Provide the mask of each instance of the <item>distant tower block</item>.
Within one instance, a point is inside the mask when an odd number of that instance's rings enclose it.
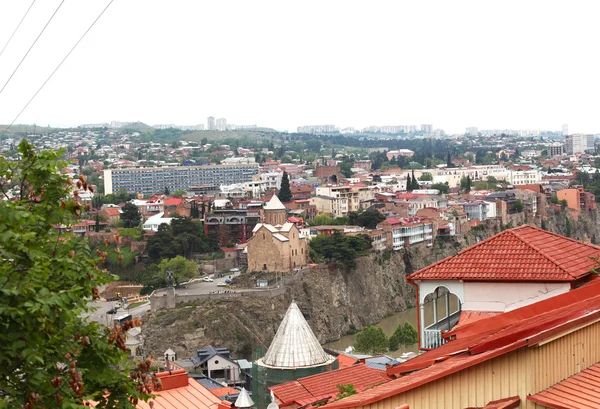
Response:
[[[286,208],[278,198],[275,194],[264,207],[264,223],[273,225],[274,226],[279,225],[283,225],[286,221]]]
[[[562,134],[563,136],[567,136],[569,134],[568,131],[568,124],[564,123],[566,124],[562,124]]]
[[[257,408],[265,408],[270,401],[269,387],[338,368],[338,363],[336,359],[324,351],[297,305],[292,301],[267,352],[260,358],[261,351],[256,352],[252,372],[252,390],[254,402]]]

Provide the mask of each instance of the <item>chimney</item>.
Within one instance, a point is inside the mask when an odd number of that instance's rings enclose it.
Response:
[[[189,382],[188,374],[182,369],[177,370],[156,373],[155,377],[161,381],[162,387],[156,391],[162,391],[177,388],[188,386]]]

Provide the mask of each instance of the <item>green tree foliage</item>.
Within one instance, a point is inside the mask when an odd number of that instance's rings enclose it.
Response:
[[[471,176],[469,176],[461,178],[460,184],[461,190],[462,190],[466,193],[470,193],[472,186],[472,181],[470,177]]]
[[[357,392],[353,384],[340,384],[336,385],[338,392],[336,396],[336,400],[339,400],[355,394],[357,393]]]
[[[131,228],[139,226],[141,222],[142,217],[136,205],[130,202],[128,202],[123,206],[122,211],[120,218],[123,223],[123,227],[127,228]]]
[[[517,199],[514,204],[514,210],[517,212],[522,212],[524,207],[523,206],[522,201],[519,199]]]
[[[284,203],[292,200],[293,196],[290,188],[289,177],[286,171],[284,171],[282,177],[281,186],[278,195],[279,200]]]
[[[397,327],[392,335],[389,340],[389,348],[392,352],[398,350],[399,346],[403,346],[406,347],[417,343],[418,339],[418,335],[417,331],[411,323],[405,321],[405,323]]]
[[[334,225],[347,225],[350,223],[348,217],[341,217],[335,218],[325,213],[317,214],[309,224],[313,226]]]
[[[96,323],[83,318],[88,310],[88,300],[98,296],[98,287],[114,279],[97,265],[102,261],[94,255],[86,242],[67,232],[62,232],[52,227],[57,224],[71,224],[82,209],[80,205],[68,199],[71,187],[66,177],[59,171],[68,164],[60,160],[64,152],[36,151],[35,147],[24,140],[19,144],[20,162],[10,162],[0,156],[0,172],[5,178],[0,181],[0,194],[5,194],[11,183],[21,192],[19,200],[0,200],[0,362],[0,408],[65,408],[80,407],[85,400],[95,400],[100,408],[133,408],[138,398],[149,398],[139,392],[135,381],[131,377],[122,328],[104,330]],[[80,180],[85,189],[85,180]]]
[[[340,173],[341,173],[347,178],[348,178],[352,177],[353,173],[351,169],[353,165],[353,161],[346,159],[344,161],[340,163]]]
[[[122,186],[118,191],[113,194],[103,195],[96,194],[92,200],[93,208],[100,208],[104,204],[114,204],[125,203],[135,198],[135,194],[130,194],[125,190]]]
[[[445,183],[436,183],[431,185],[431,189],[436,189],[440,191],[440,193],[445,194],[449,193],[449,186]]]
[[[432,174],[428,172],[424,172],[419,178],[420,181],[433,181],[433,176]]]
[[[389,342],[382,328],[381,327],[367,326],[357,334],[354,346],[355,350],[366,354],[379,355],[387,352]]]
[[[450,151],[451,150],[448,150],[447,155],[447,168],[453,168],[454,166],[453,162],[452,161],[452,157]]]
[[[412,191],[413,189],[413,184],[412,179],[410,175],[411,174],[407,175],[406,190],[408,191]]]
[[[385,216],[377,210],[373,208],[370,208],[365,211],[361,212],[349,212],[349,225],[356,225],[364,227],[368,229],[375,229],[379,223],[385,220]]]
[[[316,261],[322,260],[330,262],[334,261],[342,264],[347,268],[352,268],[356,266],[355,258],[364,255],[371,247],[371,238],[366,235],[357,235],[351,236],[343,235],[337,231],[330,235],[320,235],[312,239],[309,244],[311,253],[317,260]]]
[[[173,277],[176,284],[198,276],[198,265],[193,261],[188,260],[184,257],[180,256],[176,256],[175,258],[169,259],[164,259],[157,265],[159,276],[159,278],[166,281],[169,271],[173,272]]]
[[[171,225],[164,224],[160,225],[157,232],[152,236],[148,240],[147,250],[150,261],[156,263],[165,258],[173,258],[178,255],[189,258],[192,253],[208,253],[217,249],[217,243],[213,240],[206,237],[202,228],[202,223],[197,221],[193,221],[189,218],[180,217],[176,217],[171,220]]]
[[[170,191],[168,187],[166,187],[165,186],[164,191],[163,193],[168,196],[169,194],[170,196]]]
[[[184,196],[188,193],[185,190],[179,189],[172,194],[172,197],[179,198],[185,197]]]
[[[319,153],[321,149],[322,145],[321,141],[317,139],[311,139],[307,141],[306,142],[306,148],[310,151],[315,153]]]

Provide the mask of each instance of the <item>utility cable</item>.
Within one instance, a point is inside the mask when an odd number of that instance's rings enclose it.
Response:
[[[33,1],[22,18],[17,26],[6,43],[3,48],[0,52],[0,58],[11,41],[17,31],[28,14],[34,4],[36,0],[33,0]]]
[[[0,95],[2,93],[19,68],[28,55],[39,39],[56,14],[63,4],[65,0],[62,0],[50,18],[45,25],[32,44],[21,60],[0,91]]]
[[[75,49],[93,27],[106,11],[115,0],[111,0],[107,5],[97,17],[83,34],[50,75],[44,82],[27,103],[23,108],[17,115],[6,129],[4,129],[3,133],[7,132],[35,98],[62,65]]]

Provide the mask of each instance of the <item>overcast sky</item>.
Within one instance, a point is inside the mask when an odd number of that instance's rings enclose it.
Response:
[[[562,123],[568,123],[571,132],[600,132],[598,19],[600,4],[596,1],[363,1],[285,1],[115,0],[110,8],[16,123],[62,126],[118,120],[187,125],[206,123],[206,116],[226,117],[230,124],[254,124],[292,131],[299,125],[334,124],[338,126],[403,125],[430,123],[449,132],[464,132],[464,127],[560,130]],[[0,97],[0,123],[10,123],[109,0],[65,0],[63,6]],[[0,60],[0,89],[9,76],[61,0],[38,0]],[[0,50],[29,6],[31,0],[0,0]]]

